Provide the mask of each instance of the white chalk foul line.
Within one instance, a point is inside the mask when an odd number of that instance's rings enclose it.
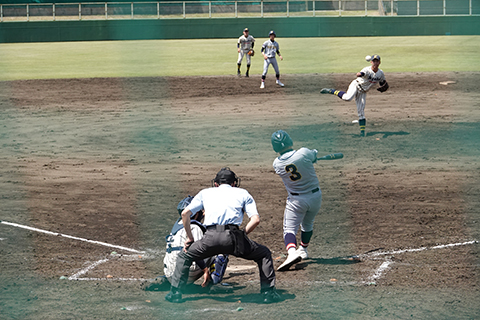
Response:
[[[118,249],[131,252],[138,253],[145,253],[145,252],[130,248],[98,241],[77,237],[59,233],[49,231],[36,228],[18,224],[4,221],[0,221],[3,224],[12,226],[42,233],[57,236],[59,236],[75,240],[82,241],[90,243],[104,246]]]

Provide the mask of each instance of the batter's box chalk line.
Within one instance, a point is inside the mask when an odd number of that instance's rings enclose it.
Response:
[[[407,249],[390,251],[380,252],[374,252],[356,256],[362,259],[367,259],[372,257],[385,256],[413,252],[419,252],[428,250],[432,250],[449,248],[474,244],[478,244],[478,241],[474,240],[471,241],[439,245],[431,247],[424,247]],[[363,283],[367,285],[375,285],[377,280],[381,278],[386,271],[391,268],[391,266],[394,262],[391,260],[386,260],[381,264],[369,278],[365,281]]]

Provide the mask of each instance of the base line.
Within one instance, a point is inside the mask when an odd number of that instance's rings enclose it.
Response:
[[[469,245],[478,243],[478,241],[474,240],[470,241],[469,241],[461,243],[456,243],[441,245],[439,245],[431,247],[424,247],[408,249],[399,250],[383,252],[378,252],[367,254],[361,254],[358,256],[363,257],[369,257],[386,255],[399,254],[409,252],[417,252],[427,250],[442,249],[451,247]]]
[[[82,241],[94,244],[105,246],[122,250],[127,251],[138,253],[146,253],[143,251],[141,251],[121,246],[93,240],[77,237],[59,233],[49,231],[36,228],[18,224],[4,221],[0,221],[0,223],[16,227],[38,232],[55,236],[59,236],[75,240]]]

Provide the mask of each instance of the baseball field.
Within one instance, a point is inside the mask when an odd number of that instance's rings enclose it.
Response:
[[[0,319],[231,319],[480,319],[480,208],[480,59],[480,36],[442,37],[278,39],[284,60],[279,62],[283,88],[276,86],[272,68],[268,72],[265,89],[259,88],[263,63],[259,48],[266,38],[258,37],[249,78],[236,76],[236,39],[192,40],[0,44],[0,140],[1,148],[0,191]],[[310,257],[287,272],[277,272],[277,287],[285,301],[269,305],[259,304],[259,276],[254,263],[232,257],[224,280],[234,292],[204,292],[199,285],[191,286],[182,305],[165,302],[166,286],[159,286],[157,291],[143,290],[163,273],[165,238],[178,216],[176,206],[181,199],[209,186],[219,168],[229,166],[256,200],[262,221],[250,238],[270,247],[277,267],[283,260],[282,218],[287,192],[271,166],[275,156],[269,138],[278,128],[288,131],[297,147],[315,148],[322,155],[341,151],[345,158],[315,164],[324,198],[309,249]],[[357,71],[369,64],[363,58],[368,54],[379,54],[390,88],[387,92],[369,91],[366,104],[367,136],[360,138],[355,103],[318,93],[323,86],[345,90]],[[356,254],[360,261],[346,258]]]

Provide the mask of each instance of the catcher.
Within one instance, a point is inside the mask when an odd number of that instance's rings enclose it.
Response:
[[[249,35],[249,29],[245,28],[243,31],[243,35],[239,37],[237,44],[238,57],[237,66],[237,75],[241,77],[241,72],[240,70],[242,61],[244,56],[246,57],[247,66],[247,70],[245,76],[249,78],[249,72],[251,64],[251,58],[255,53],[253,48],[254,46],[255,40],[253,36]]]
[[[145,285],[144,290],[151,291],[158,291],[165,284],[166,280],[170,282],[176,266],[178,255],[183,248],[187,237],[182,221],[181,212],[192,202],[193,196],[188,196],[179,202],[177,209],[180,217],[174,224],[170,233],[166,238],[166,253],[164,259],[164,276],[155,278],[155,283]],[[215,256],[193,262],[190,268],[187,283],[192,284],[203,276],[202,287],[208,287],[220,283],[222,280],[227,267],[228,259],[228,255],[219,254]],[[202,223],[204,216],[203,210],[191,214],[191,221],[190,226],[195,240],[201,239],[206,231],[206,227]]]
[[[384,92],[388,90],[389,86],[385,78],[384,72],[379,67],[381,60],[380,55],[375,55],[371,56],[366,56],[366,60],[370,62],[371,66],[366,67],[356,74],[357,78],[350,83],[347,92],[328,88],[323,88],[320,93],[324,94],[328,94],[328,93],[336,95],[344,101],[351,101],[355,96],[355,98],[359,120],[358,122],[360,127],[360,134],[363,138],[366,134],[365,133],[366,122],[365,115],[366,94],[375,84],[379,83],[380,87],[376,89],[381,92]]]

